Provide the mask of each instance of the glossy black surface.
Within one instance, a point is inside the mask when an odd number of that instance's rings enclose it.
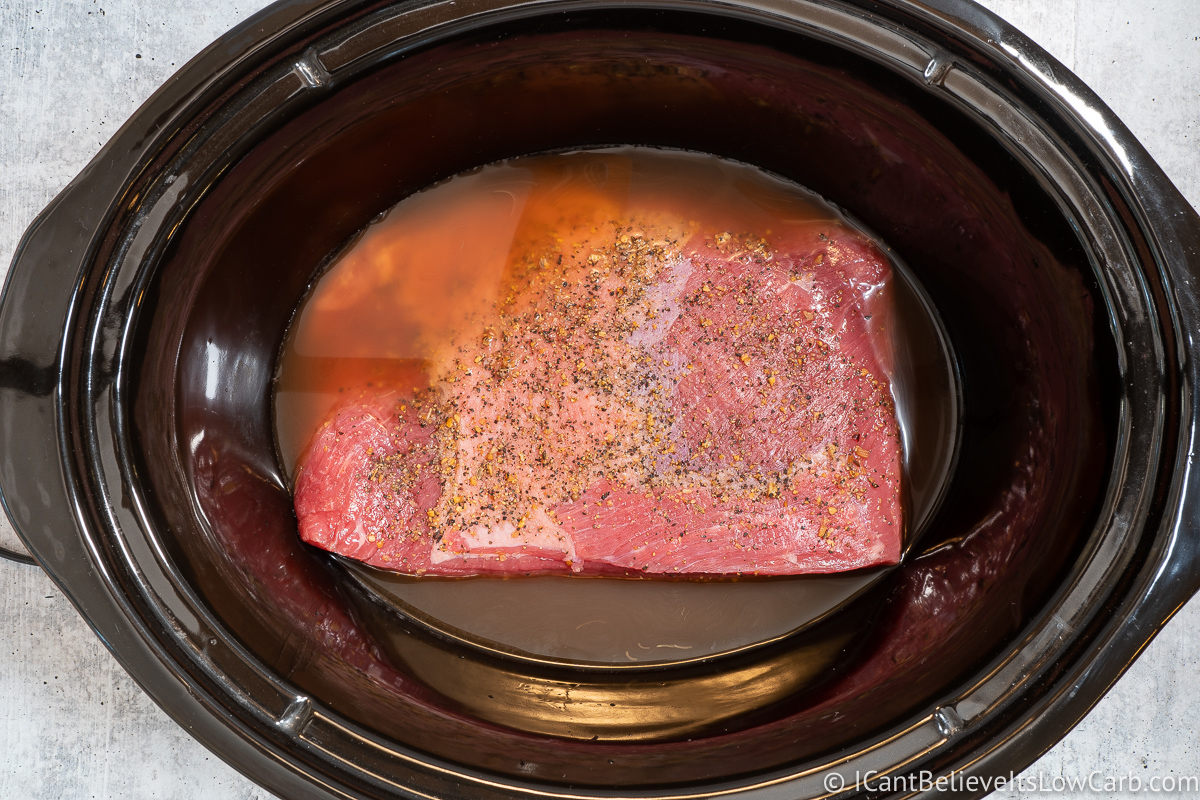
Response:
[[[759,797],[819,796],[822,768],[926,770],[994,774],[1021,769],[1071,727],[1198,584],[1194,491],[1186,458],[1196,420],[1191,332],[1200,320],[1192,290],[1200,221],[1131,137],[1069,73],[986,13],[961,3],[931,8],[897,1],[864,9],[829,3],[608,7],[600,4],[280,5],[240,27],[170,81],[42,216],[23,240],[0,311],[0,359],[13,379],[0,385],[0,487],[18,532],[117,655],[159,703],[233,764],[283,796],[405,796],[409,789],[444,798],[592,794],[607,786],[700,797],[737,785]],[[619,717],[599,741],[537,729],[442,687],[511,672],[383,619],[326,557],[300,545],[271,439],[268,395],[273,362],[291,312],[322,259],[376,213],[428,182],[497,158],[565,146],[633,142],[704,150],[758,164],[812,187],[862,220],[898,251],[932,295],[960,358],[965,436],[954,483],[919,558],[818,630],[759,655],[640,678],[643,688],[670,681],[708,685],[781,663],[803,678],[762,704],[683,732],[625,742]],[[519,677],[570,684],[570,676],[537,672]]]

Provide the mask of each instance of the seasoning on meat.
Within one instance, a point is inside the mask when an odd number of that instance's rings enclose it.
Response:
[[[601,221],[584,216],[569,228],[526,225],[517,232],[497,299],[470,309],[409,385],[362,387],[341,401],[311,440],[297,473],[295,503],[304,540],[371,565],[415,575],[464,575],[510,573],[772,575],[838,571],[898,561],[901,545],[901,444],[891,396],[890,263],[866,236],[837,221],[790,225],[784,230],[720,230],[676,214],[643,211]]]

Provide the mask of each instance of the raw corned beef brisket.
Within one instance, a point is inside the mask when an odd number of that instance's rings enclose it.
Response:
[[[509,262],[506,290],[495,303],[470,313],[460,332],[407,385],[348,392],[315,434],[300,461],[294,500],[302,538],[307,542],[380,568],[417,575],[531,574],[787,574],[832,572],[897,562],[902,549],[901,446],[891,394],[891,263],[866,236],[848,226],[822,222],[754,236],[697,229],[695,223],[644,214],[532,236]]]

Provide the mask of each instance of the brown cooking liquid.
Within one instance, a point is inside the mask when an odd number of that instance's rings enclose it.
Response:
[[[301,305],[285,342],[277,374],[274,407],[278,451],[290,478],[308,441],[342,395],[369,387],[409,386],[427,361],[435,359],[472,309],[500,300],[509,259],[520,254],[519,231],[621,218],[630,207],[660,209],[697,229],[781,231],[792,225],[826,221],[848,224],[838,212],[809,191],[748,166],[701,154],[628,147],[519,158],[467,172],[412,196],[380,216],[336,257]],[[612,663],[689,660],[780,637],[827,613],[873,581],[880,571],[753,580],[637,580],[548,576],[536,577],[412,578],[354,565],[354,575],[387,601],[444,632],[534,657]],[[918,532],[937,500],[952,458],[956,408],[953,372],[945,339],[919,290],[899,267],[896,271],[897,369],[891,383],[904,444],[909,529]]]

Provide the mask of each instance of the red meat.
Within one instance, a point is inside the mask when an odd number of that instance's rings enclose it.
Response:
[[[551,244],[531,242],[527,252],[545,254],[512,269],[507,296],[471,317],[415,386],[366,389],[343,401],[314,436],[298,470],[295,501],[301,536],[310,543],[375,566],[411,574],[454,575],[570,572],[588,574],[789,574],[838,571],[897,562],[902,547],[901,445],[889,388],[891,369],[891,264],[866,237],[847,227],[822,223],[792,228],[784,240],[682,231],[642,219]]]

